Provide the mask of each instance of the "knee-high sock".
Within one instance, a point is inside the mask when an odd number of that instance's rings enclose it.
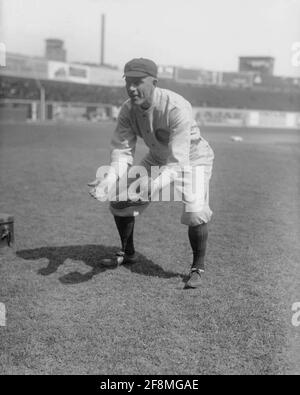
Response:
[[[204,261],[206,250],[207,241],[208,235],[208,228],[207,224],[203,223],[203,224],[193,227],[189,227],[188,233],[190,242],[193,252],[193,261],[192,268],[197,269],[204,270],[205,266],[204,265]]]
[[[126,254],[131,255],[135,253],[133,238],[135,219],[135,217],[124,217],[114,216],[115,222],[120,236],[122,247],[122,249]]]

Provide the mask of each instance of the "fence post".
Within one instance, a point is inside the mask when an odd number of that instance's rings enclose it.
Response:
[[[41,84],[40,89],[40,119],[41,121],[45,121],[46,117],[45,118],[46,113],[46,109],[45,94],[45,89]]]

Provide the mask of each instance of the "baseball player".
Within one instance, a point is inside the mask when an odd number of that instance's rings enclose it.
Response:
[[[127,93],[130,98],[122,104],[111,144],[111,168],[104,178],[98,178],[88,185],[94,188],[89,193],[96,198],[109,194],[116,182],[126,176],[133,163],[137,138],[142,138],[149,149],[148,153],[140,164],[145,169],[151,180],[151,189],[149,193],[149,183],[140,183],[141,196],[145,197],[137,200],[129,199],[119,199],[110,202],[110,209],[114,217],[121,241],[122,249],[117,258],[119,262],[125,265],[135,263],[137,259],[135,252],[133,235],[134,231],[135,217],[143,212],[155,195],[170,182],[178,180],[183,181],[183,185],[191,185],[182,192],[183,211],[181,217],[181,223],[187,226],[189,239],[193,254],[193,261],[185,288],[198,288],[201,284],[205,267],[204,262],[208,233],[208,224],[212,215],[209,205],[209,181],[211,176],[214,156],[213,152],[207,141],[202,138],[197,124],[193,118],[191,104],[181,96],[169,90],[162,89],[157,86],[157,66],[152,60],[141,58],[136,58],[125,64],[124,73]],[[163,169],[156,178],[151,177],[151,168],[159,166]],[[192,182],[199,188],[199,196],[191,198],[192,190],[191,186]],[[200,170],[198,179],[194,179],[192,175],[194,169]]]

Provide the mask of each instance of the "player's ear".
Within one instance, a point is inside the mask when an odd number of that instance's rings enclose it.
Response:
[[[155,88],[156,87],[158,82],[158,80],[154,78],[153,80],[153,84]]]

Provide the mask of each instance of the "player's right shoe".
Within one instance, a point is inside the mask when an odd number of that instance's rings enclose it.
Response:
[[[201,270],[194,268],[194,269],[192,268],[188,279],[185,285],[185,287],[186,289],[191,288],[197,288],[201,286],[202,284],[202,276],[204,272],[205,271]]]
[[[120,251],[116,253],[116,260],[117,266],[124,265],[131,265],[137,263],[137,257],[135,253],[131,255],[126,254],[124,251]]]

